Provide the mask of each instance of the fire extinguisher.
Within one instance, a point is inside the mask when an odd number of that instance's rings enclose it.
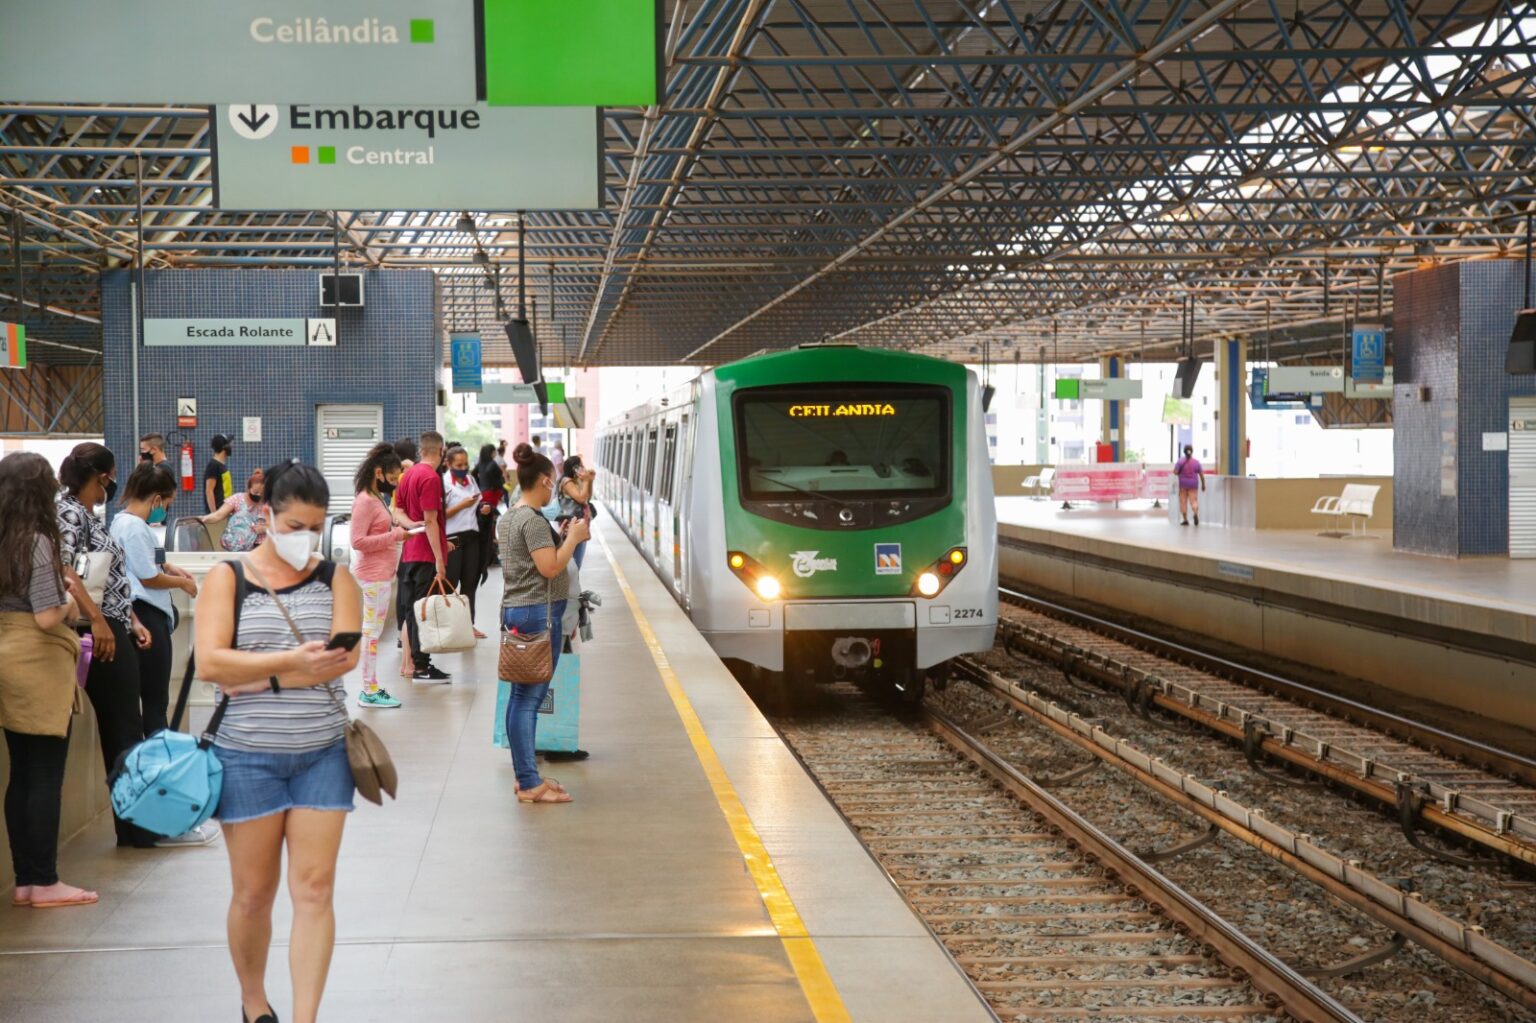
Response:
[[[193,465],[193,444],[189,439],[180,446],[180,465],[181,487],[183,491],[192,492],[195,487],[195,479]]]

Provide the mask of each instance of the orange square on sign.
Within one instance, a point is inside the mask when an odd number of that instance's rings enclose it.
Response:
[[[309,164],[309,147],[305,146],[293,146],[291,149],[291,161],[296,164]]]

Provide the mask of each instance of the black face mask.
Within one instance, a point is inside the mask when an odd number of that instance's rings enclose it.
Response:
[[[105,490],[106,502],[110,504],[114,500],[118,487],[116,479],[108,478],[105,483]]]
[[[397,488],[396,485],[391,484],[386,481],[379,481],[377,486],[380,496],[387,500],[391,497]]]
[[[149,462],[153,461],[153,452],[149,451],[141,451],[139,457],[141,462]]]

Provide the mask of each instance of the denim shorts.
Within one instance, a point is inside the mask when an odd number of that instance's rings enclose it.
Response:
[[[354,809],[353,797],[355,789],[343,739],[325,748],[301,753],[240,751],[214,746],[214,751],[224,768],[222,796],[215,815],[225,824],[239,823],[295,809],[349,812]]]

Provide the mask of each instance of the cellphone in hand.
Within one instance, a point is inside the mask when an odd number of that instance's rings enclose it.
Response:
[[[333,635],[327,644],[325,650],[344,650],[350,652],[360,641],[363,635],[359,632],[343,632]]]

